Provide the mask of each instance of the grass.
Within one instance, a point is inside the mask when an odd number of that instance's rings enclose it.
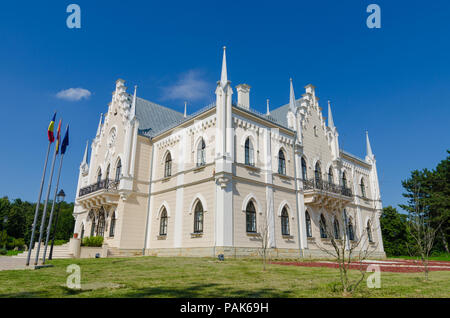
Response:
[[[37,270],[0,271],[0,297],[170,297],[324,297],[342,297],[342,292],[334,291],[338,280],[338,270],[329,268],[315,268],[275,265],[268,265],[268,270],[264,273],[260,260],[227,259],[223,262],[206,258],[172,258],[138,257],[139,258],[55,260],[50,262],[54,267]],[[381,273],[381,289],[368,289],[364,282],[353,297],[449,297],[450,285],[450,272],[430,272],[430,282],[423,282],[423,274]],[[65,270],[69,264],[78,264],[81,268],[81,290],[72,290],[64,286],[69,275]],[[355,278],[359,275],[359,271],[352,271],[351,275]]]
[[[450,254],[448,253],[443,253],[441,254],[434,255],[428,258],[431,261],[450,261]],[[417,260],[420,258],[416,256],[389,256],[389,258],[400,259],[404,259]]]
[[[21,253],[23,253],[23,251],[9,250],[8,249],[6,256],[15,256]]]

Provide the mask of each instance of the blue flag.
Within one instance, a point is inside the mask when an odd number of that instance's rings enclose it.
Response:
[[[69,126],[68,124],[64,138],[62,142],[61,149],[61,154],[65,154],[67,146],[69,145]]]

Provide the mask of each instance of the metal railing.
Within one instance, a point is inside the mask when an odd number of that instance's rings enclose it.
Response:
[[[307,180],[303,180],[303,186],[304,190],[319,190],[323,191],[342,195],[350,197],[352,197],[352,192],[350,188],[349,188],[322,180],[314,179],[311,179]]]
[[[83,188],[80,189],[79,193],[79,197],[81,197],[99,190],[117,190],[120,182],[119,180],[104,179],[100,181]]]

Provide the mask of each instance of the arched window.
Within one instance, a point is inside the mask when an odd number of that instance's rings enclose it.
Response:
[[[342,175],[342,186],[345,188],[347,188],[347,179],[345,171],[344,171]]]
[[[109,235],[110,237],[114,237],[115,233],[116,217],[115,212],[113,212],[111,219]]]
[[[322,179],[322,175],[320,163],[318,161],[315,166],[315,172],[314,170],[315,175],[315,179],[316,185],[322,184],[321,183]]]
[[[102,207],[99,213],[98,225],[97,232],[97,236],[101,236],[102,237],[104,236],[105,226],[105,213],[103,209]]]
[[[170,152],[168,152],[165,159],[165,164],[164,177],[170,177],[172,173],[172,160]]]
[[[334,180],[333,171],[332,167],[330,166],[328,173],[328,183],[333,184]]]
[[[110,171],[110,164],[108,164],[106,172],[106,178],[104,179],[108,180],[109,179]]]
[[[348,223],[348,233],[349,239],[350,241],[354,241],[354,230],[352,222],[352,220],[353,219],[349,218]]]
[[[253,146],[250,140],[250,138],[247,138],[245,144],[245,164],[248,165],[254,166],[254,151]]]
[[[206,146],[204,141],[203,138],[202,138],[198,145],[197,150],[197,166],[202,166],[206,164]]]
[[[289,219],[289,215],[287,211],[286,207],[284,207],[281,213],[281,225],[282,235],[288,236],[289,234],[290,236]]]
[[[361,196],[365,198],[366,196],[365,186],[364,182],[364,178],[361,178],[360,188],[361,190]]]
[[[309,213],[306,211],[305,215],[306,223],[306,231],[307,237],[312,237],[312,233],[311,220]]]
[[[305,159],[302,156],[301,160],[302,176],[303,180],[307,180],[307,167]]]
[[[367,231],[368,238],[369,242],[373,243],[371,242],[373,242],[373,239],[372,232],[370,219],[367,223],[366,231]]]
[[[91,221],[91,228],[90,235],[92,238],[95,234],[95,225],[96,227],[95,219],[95,215],[93,211],[91,210],[89,214],[89,218]]]
[[[334,223],[334,238],[336,239],[340,239],[340,232],[339,223],[335,218]]]
[[[326,222],[324,217],[323,214],[321,214],[319,224],[320,230],[320,234],[321,238],[327,238],[327,233]]]
[[[120,158],[117,163],[116,170],[115,181],[119,181],[121,177],[121,171],[122,167],[121,160]]]
[[[97,176],[97,183],[100,183],[102,179],[102,173],[101,168],[99,168]]]
[[[280,148],[278,155],[278,173],[284,175],[286,174],[286,162],[284,153]]]
[[[249,233],[256,233],[256,210],[254,205],[252,201],[251,201],[247,204],[246,211],[246,231]]]
[[[84,225],[83,223],[81,229],[81,233],[80,237],[81,241],[83,240],[84,236],[85,228],[84,230]]]
[[[160,222],[160,236],[164,236],[167,235],[168,219],[167,212],[165,207],[161,213]]]
[[[202,233],[203,231],[203,207],[200,201],[196,204],[196,205],[194,213],[194,233]]]

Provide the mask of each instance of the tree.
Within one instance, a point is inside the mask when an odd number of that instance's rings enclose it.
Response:
[[[267,221],[268,215],[268,211],[265,216],[262,218],[262,222],[259,222],[258,229],[261,246],[260,253],[263,263],[263,270],[266,271],[266,266],[270,247],[269,244],[270,244],[269,239],[269,226]]]
[[[383,212],[380,218],[380,224],[382,232],[383,242],[385,251],[387,255],[394,255],[398,256],[403,255],[408,255],[408,250],[407,245],[410,238],[406,229],[407,223],[407,214],[400,214],[396,209],[391,206],[383,208]]]
[[[333,258],[338,265],[340,276],[340,282],[342,289],[344,295],[353,293],[364,279],[366,273],[363,261],[376,251],[379,242],[371,242],[370,238],[377,232],[379,226],[373,227],[377,224],[375,214],[371,214],[368,221],[370,233],[365,225],[362,231],[362,235],[358,236],[354,230],[350,227],[350,218],[345,211],[343,213],[333,212],[327,217],[321,215],[319,223],[322,238],[317,243],[318,248]],[[360,265],[360,277],[352,280],[349,276],[350,263],[357,261]]]

